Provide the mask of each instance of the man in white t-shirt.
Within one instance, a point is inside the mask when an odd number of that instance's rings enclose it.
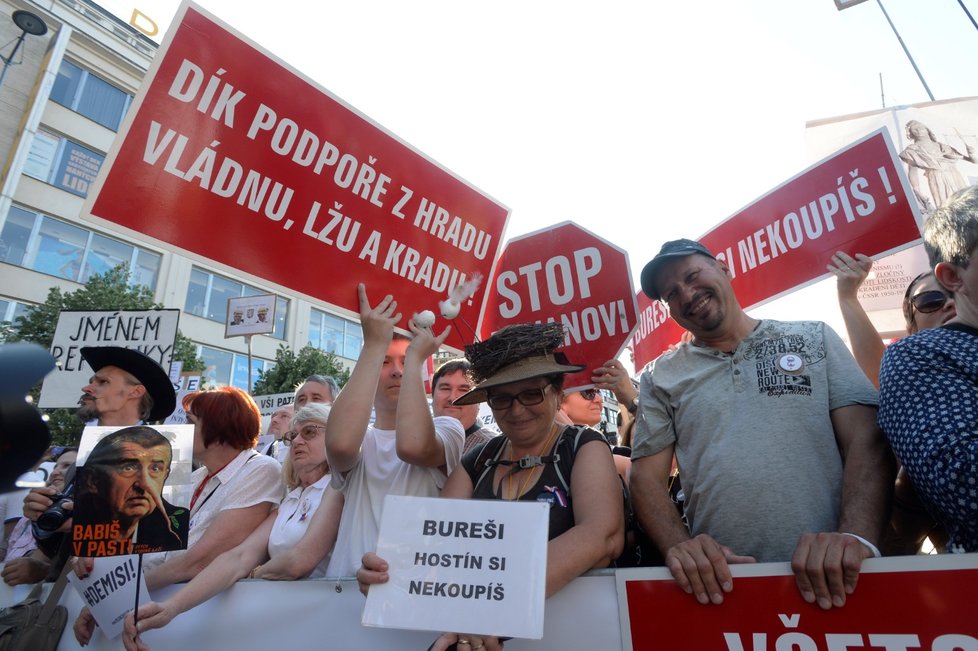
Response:
[[[364,284],[358,286],[363,347],[350,379],[333,404],[326,431],[327,455],[332,473],[332,485],[343,493],[345,501],[337,539],[327,572],[329,577],[353,577],[364,553],[375,550],[384,498],[389,494],[433,497],[438,495],[448,475],[459,461],[464,441],[464,432],[459,421],[450,417],[432,417],[424,393],[422,366],[444,341],[449,328],[436,337],[429,328],[418,328],[412,324],[413,340],[394,334],[393,327],[400,319],[393,296],[387,295],[373,308],[369,305]],[[371,407],[375,410],[375,422],[369,426]]]

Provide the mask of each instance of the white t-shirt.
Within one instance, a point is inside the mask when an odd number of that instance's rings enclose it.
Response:
[[[287,495],[279,507],[268,541],[268,553],[271,558],[295,546],[307,531],[309,523],[319,506],[330,483],[330,475],[328,474],[308,487],[297,487]],[[325,576],[329,558],[328,553],[306,578],[317,578]]]
[[[265,502],[277,505],[282,501],[285,490],[280,464],[273,458],[260,454],[251,448],[243,451],[208,481],[201,491],[190,513],[188,548],[193,546],[205,533],[209,526],[221,512],[234,509],[245,508]],[[155,566],[167,560],[185,554],[186,549],[144,555],[144,569]],[[196,493],[198,486],[207,478],[209,471],[205,466],[193,471],[191,482]]]
[[[338,472],[332,474],[332,486],[343,493],[345,500],[337,538],[327,572],[329,577],[352,577],[360,566],[363,554],[376,548],[384,498],[388,495],[406,495],[422,497],[437,497],[448,478],[439,468],[417,466],[405,463],[397,456],[394,430],[380,430],[372,426],[367,429],[356,464],[345,476]],[[465,438],[461,423],[453,417],[434,417],[435,434],[444,445],[446,470],[449,475],[459,462]]]

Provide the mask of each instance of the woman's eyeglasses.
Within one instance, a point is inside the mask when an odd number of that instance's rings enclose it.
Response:
[[[590,401],[594,400],[598,396],[600,395],[600,390],[595,388],[592,388],[579,391],[580,394],[585,400]]]
[[[949,297],[939,290],[929,290],[917,294],[911,297],[910,302],[914,309],[921,313],[931,313],[943,308]]]
[[[285,433],[282,440],[289,446],[293,440],[300,436],[306,441],[311,441],[318,435],[320,431],[323,431],[327,428],[323,425],[306,425],[298,431],[293,431],[291,430]]]
[[[550,385],[548,384],[541,388],[529,389],[523,391],[515,395],[503,394],[492,394],[487,397],[487,402],[490,408],[501,410],[509,409],[512,405],[514,400],[518,401],[522,406],[533,406],[542,403],[547,389]]]

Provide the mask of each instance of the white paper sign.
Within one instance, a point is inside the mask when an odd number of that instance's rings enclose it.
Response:
[[[225,337],[259,334],[266,334],[274,332],[276,298],[274,294],[229,298],[227,308],[226,330]]]
[[[123,629],[125,615],[133,609],[135,602],[138,555],[120,556],[94,559],[94,569],[87,579],[81,579],[73,572],[68,572],[68,580],[73,585],[89,608],[103,633],[110,639],[119,636]],[[139,575],[139,604],[149,603],[150,599],[145,583],[144,576]]]
[[[363,625],[539,639],[543,633],[549,511],[549,504],[544,502],[515,502],[496,500],[461,500],[387,495],[385,502],[376,552],[389,563],[390,582],[370,587],[362,619]]]
[[[183,400],[188,394],[202,390],[202,378],[198,375],[185,375],[179,378],[179,383],[175,384],[176,398],[176,405],[174,410],[164,421],[165,425],[189,424],[186,413],[183,407]]]
[[[271,415],[280,408],[294,403],[294,392],[286,392],[288,393],[269,394],[254,396],[252,397],[258,406],[260,412],[263,417]]]
[[[158,363],[165,371],[169,370],[180,310],[167,309],[163,310],[117,311],[64,311],[60,312],[50,352],[59,367],[44,379],[38,405],[43,408],[76,408],[84,386],[88,385],[93,372],[91,368],[81,357],[80,348],[88,346],[119,346],[140,351]]]

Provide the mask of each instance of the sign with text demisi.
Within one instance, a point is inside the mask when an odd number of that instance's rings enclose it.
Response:
[[[748,309],[788,293],[829,275],[826,266],[835,252],[862,253],[874,258],[883,257],[920,241],[921,217],[902,166],[898,165],[894,148],[886,131],[878,130],[797,175],[727,219],[699,240],[729,267],[733,288],[742,307]],[[641,348],[648,357],[636,358],[636,367],[642,367],[675,342],[673,329],[664,337],[654,328],[639,328],[649,339]]]
[[[427,498],[388,495],[385,500],[376,553],[388,562],[390,582],[370,587],[362,619],[363,625],[540,639],[543,631],[549,516],[549,504],[545,502]]]
[[[509,210],[404,143],[314,83],[237,34],[191,3],[184,3],[146,79],[86,207],[95,220],[181,249],[189,253],[331,304],[351,315],[358,314],[356,282],[365,282],[374,303],[387,292],[394,295],[401,307],[403,329],[413,312],[435,308],[451,288],[477,273],[488,279],[508,217]],[[461,309],[461,318],[477,324],[485,287]],[[465,343],[455,331],[447,344],[458,347]]]
[[[802,600],[788,562],[731,566],[735,586],[720,605],[702,605],[680,588],[665,567],[616,571],[624,650],[665,649],[672,651],[841,651],[863,649],[886,651],[970,651],[978,648],[978,620],[974,615],[974,605],[978,599],[978,561],[975,554],[950,554],[938,556],[918,556],[869,559],[863,563],[854,593],[847,596],[844,607],[825,610]]]
[[[111,310],[79,311],[64,310],[60,312],[50,351],[58,368],[45,378],[38,405],[43,408],[69,408],[77,406],[83,387],[89,384],[93,371],[81,356],[80,348],[91,346],[118,346],[140,351],[155,361],[168,373],[180,314],[178,309],[116,311]]]
[[[74,572],[69,572],[67,576],[70,583],[74,586],[98,623],[103,634],[109,639],[114,639],[123,631],[125,615],[133,609],[137,588],[139,592],[139,602],[145,604],[150,602],[144,576],[139,574],[137,564],[138,558],[137,554],[100,559],[95,563],[93,571],[84,579],[79,578]]]

